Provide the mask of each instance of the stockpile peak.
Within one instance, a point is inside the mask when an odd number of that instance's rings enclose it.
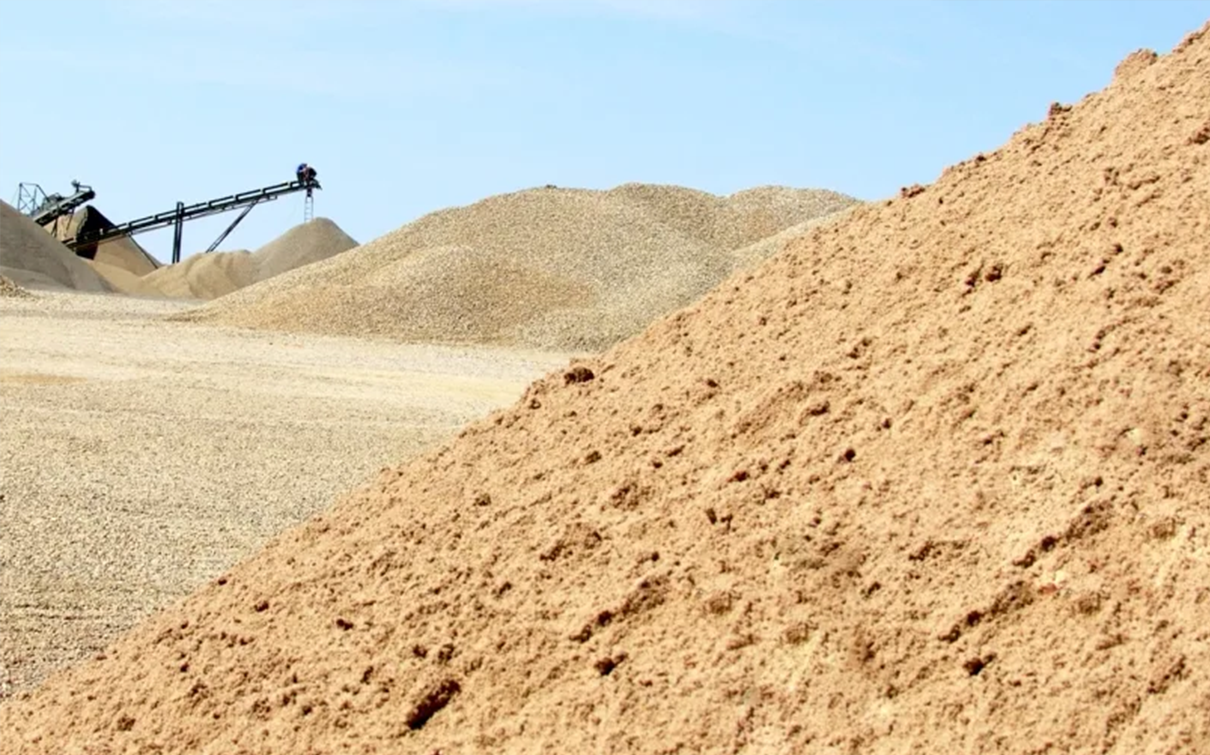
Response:
[[[174,318],[238,326],[427,342],[487,344],[567,351],[598,351],[640,331],[653,320],[695,300],[734,270],[737,249],[771,232],[855,205],[856,200],[833,192],[777,187],[726,198],[678,186],[628,183],[607,191],[551,187],[525,190],[492,196],[469,205],[434,212],[341,256],[265,282]]]

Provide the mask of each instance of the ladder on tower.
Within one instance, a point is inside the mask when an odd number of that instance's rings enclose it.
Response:
[[[305,193],[304,204],[304,223],[307,223],[313,220],[314,216],[314,199],[313,192],[309,187]]]

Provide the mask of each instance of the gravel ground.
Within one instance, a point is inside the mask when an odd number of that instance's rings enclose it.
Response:
[[[38,683],[51,669],[93,653],[137,620],[175,600],[258,548],[267,538],[314,513],[388,464],[396,463],[451,435],[469,420],[516,399],[533,378],[567,363],[566,356],[546,353],[372,343],[345,338],[267,334],[161,321],[163,316],[188,305],[173,301],[75,293],[40,292],[35,299],[0,298],[0,544],[0,698]]]

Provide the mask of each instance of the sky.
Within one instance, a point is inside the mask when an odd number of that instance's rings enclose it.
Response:
[[[545,185],[602,189],[629,182],[676,184],[721,194],[769,184],[836,190],[867,201],[884,198],[913,183],[930,183],[946,166],[999,146],[1025,124],[1043,120],[1051,102],[1071,103],[1108,85],[1117,62],[1139,47],[1164,53],[1210,19],[1210,0],[1126,2],[915,2],[754,0],[62,0],[52,3],[0,0],[0,198],[15,205],[19,182],[39,183],[47,192],[69,193],[73,178],[96,189],[94,205],[115,223],[291,179],[298,162],[312,163],[324,188],[315,196],[316,215],[333,219],[360,243],[369,241],[427,213],[505,192]],[[255,208],[220,248],[254,250],[303,220],[303,197],[295,195]],[[185,256],[206,248],[236,216],[232,213],[184,225]],[[162,262],[171,256],[171,229],[135,237]]]

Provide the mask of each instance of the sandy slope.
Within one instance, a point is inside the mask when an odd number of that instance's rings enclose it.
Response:
[[[519,402],[468,428],[451,444],[389,472],[115,643],[103,656],[52,679],[32,696],[0,707],[0,725],[30,753],[80,750],[138,752],[410,752],[1207,753],[1210,732],[1210,350],[1205,307],[1210,292],[1210,25],[1160,60],[1141,52],[1124,61],[1110,87],[1019,131],[1003,148],[951,167],[935,182],[816,230],[749,275],[741,274],[609,352],[533,384]]]
[[[113,290],[88,264],[56,240],[46,231],[6,202],[0,201],[0,272],[18,284],[38,288],[65,288],[95,292]]]

